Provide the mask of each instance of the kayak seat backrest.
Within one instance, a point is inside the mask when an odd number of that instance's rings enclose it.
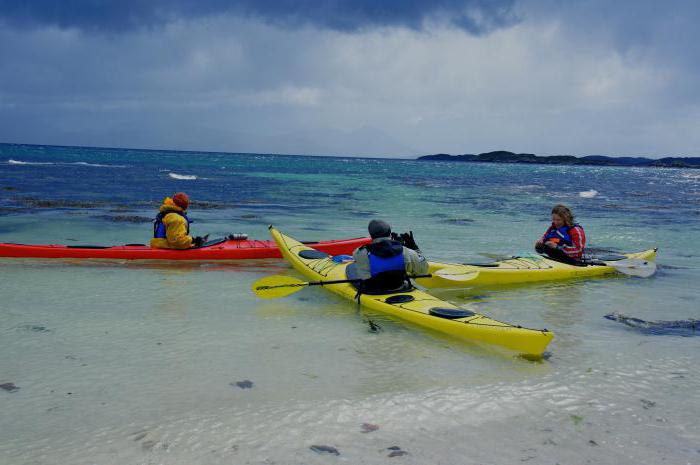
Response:
[[[415,289],[409,280],[405,281],[403,285],[396,289],[374,289],[363,287],[357,272],[356,264],[354,262],[346,265],[346,278],[352,280],[358,280],[358,281],[350,283],[352,286],[363,294],[374,295],[395,294],[409,292]]]
[[[298,256],[305,259],[321,259],[326,258],[330,255],[327,253],[312,249],[306,249],[299,252]]]
[[[429,314],[438,317],[448,319],[456,319],[469,317],[475,315],[475,313],[471,311],[464,309],[456,308],[434,307],[429,310]]]

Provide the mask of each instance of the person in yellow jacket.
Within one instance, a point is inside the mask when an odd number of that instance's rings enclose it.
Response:
[[[150,242],[151,248],[184,249],[201,246],[204,242],[206,238],[190,236],[189,226],[191,222],[187,216],[186,211],[189,205],[189,198],[187,194],[183,192],[177,192],[172,198],[166,197],[161,205],[159,213],[154,221],[154,235]]]

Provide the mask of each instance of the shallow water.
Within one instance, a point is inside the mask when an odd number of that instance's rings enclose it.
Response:
[[[429,258],[454,261],[484,259],[480,254],[525,252],[546,226],[548,209],[559,200],[571,204],[585,228],[591,245],[634,251],[660,245],[659,272],[651,279],[611,278],[489,289],[435,291],[434,295],[501,320],[555,332],[548,359],[536,363],[448,338],[363,311],[321,289],[307,289],[285,299],[260,301],[249,290],[253,281],[269,274],[295,274],[280,260],[197,266],[0,259],[0,384],[13,383],[20,389],[0,392],[0,464],[272,464],[380,463],[435,464],[589,463],[604,464],[700,463],[700,377],[697,371],[700,337],[648,336],[602,317],[614,311],[649,320],[698,319],[700,176],[693,170],[528,166],[107,150],[0,145],[0,242],[116,244],[147,241],[151,223],[114,222],[115,215],[151,217],[161,197],[181,189],[217,208],[192,210],[197,233],[245,232],[256,238],[266,238],[268,222],[304,240],[359,236],[369,217],[384,217],[398,230],[413,229],[419,244]],[[312,451],[311,445],[334,447],[340,455]],[[83,208],[64,208],[68,202],[91,202]],[[369,331],[368,318],[381,327],[379,332]]]

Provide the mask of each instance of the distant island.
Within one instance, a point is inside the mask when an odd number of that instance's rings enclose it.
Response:
[[[507,151],[494,151],[489,153],[456,155],[442,154],[429,155],[418,157],[420,161],[480,162],[501,163],[543,164],[552,165],[577,165],[602,166],[649,167],[700,168],[700,157],[669,157],[658,159],[651,159],[643,157],[614,157],[599,155],[594,155],[578,157],[570,155],[540,156],[534,154],[524,153],[518,154]]]

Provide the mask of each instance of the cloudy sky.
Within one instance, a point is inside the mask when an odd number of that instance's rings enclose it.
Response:
[[[542,154],[591,154],[663,156],[700,156],[700,0],[607,0],[267,0],[68,0],[0,0],[0,142],[251,152],[408,157],[431,153],[477,153],[499,149]]]

